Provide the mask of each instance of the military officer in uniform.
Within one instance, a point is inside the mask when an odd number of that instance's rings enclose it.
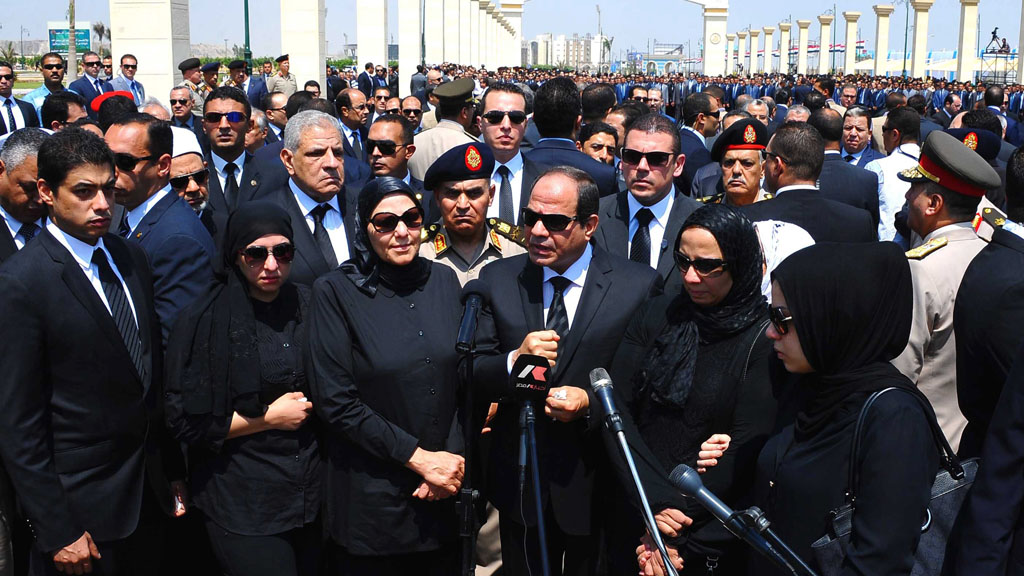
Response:
[[[767,127],[761,122],[755,119],[742,119],[730,125],[716,140],[711,152],[713,161],[721,166],[721,175],[717,186],[718,194],[696,198],[700,203],[722,203],[733,206],[741,206],[770,199],[774,196],[762,187],[764,172],[764,152],[769,138]]]
[[[201,67],[202,81],[197,88],[204,101],[207,96],[212,92],[214,88],[218,87],[218,75],[221,64],[218,60],[218,62],[211,62]],[[200,107],[199,112],[202,116],[202,107]]]
[[[191,94],[193,103],[192,110],[193,114],[201,117],[205,98],[206,92],[201,91],[200,86],[203,81],[201,69],[201,63],[199,59],[193,57],[182,61],[178,66],[183,76],[183,84],[188,87]]]
[[[486,218],[487,209],[493,200],[495,190],[490,178],[495,162],[492,152],[484,143],[468,143],[453,148],[439,157],[427,171],[423,187],[432,190],[441,210],[441,221],[425,228],[425,240],[420,247],[420,256],[452,268],[463,285],[478,277],[481,268],[488,263],[501,258],[526,253],[525,242],[521,228],[496,218]]]
[[[913,277],[914,301],[913,322],[908,347],[892,363],[927,396],[935,410],[938,422],[954,451],[958,449],[966,421],[958,406],[956,382],[956,346],[953,321],[956,296],[966,269],[973,259],[987,244],[974,233],[972,222],[978,204],[987,191],[1000,186],[999,175],[982,157],[958,139],[943,131],[935,131],[925,140],[918,166],[902,171],[898,177],[911,185],[906,195],[909,211],[908,225],[921,240],[907,253]]]
[[[290,73],[290,68],[289,55],[285,54],[275,59],[278,65],[278,73],[269,77],[266,82],[268,92],[281,92],[289,97],[298,91],[297,81],[294,75]]]
[[[414,178],[424,179],[427,169],[443,154],[452,148],[465,143],[478,142],[477,138],[467,132],[473,122],[475,113],[476,99],[472,96],[475,85],[473,78],[463,78],[437,86],[433,93],[439,100],[437,111],[439,120],[436,126],[422,131],[415,136],[414,141],[418,153],[410,159],[409,168]]]

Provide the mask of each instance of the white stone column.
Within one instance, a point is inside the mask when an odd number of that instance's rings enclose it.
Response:
[[[732,75],[734,72],[735,45],[736,41],[736,34],[727,34],[727,43],[725,67],[725,75]]]
[[[486,65],[488,70],[495,70],[493,53],[494,43],[494,22],[493,18],[494,8],[494,2],[488,1],[485,6],[482,1],[481,5],[484,10],[483,14],[482,25],[484,31],[483,35],[485,43],[481,52],[481,65]]]
[[[423,0],[423,8],[424,32],[423,37],[424,59],[428,65],[436,65],[444,62],[445,45],[444,0]]]
[[[960,0],[961,7],[960,16],[960,26],[956,80],[964,82],[974,80],[974,75],[977,69],[977,21],[979,0]]]
[[[462,0],[443,0],[444,4],[443,20],[444,34],[443,49],[444,61],[451,63],[456,63],[459,61],[460,41],[460,36],[459,32],[461,5]]]
[[[787,22],[783,22],[779,24],[780,36],[780,42],[779,46],[780,54],[780,58],[779,73],[789,74],[789,52],[791,41],[791,28],[792,24]]]
[[[471,61],[471,28],[470,19],[472,14],[474,14],[470,0],[459,0],[460,7],[459,18],[459,57],[458,62],[465,65]]]
[[[411,78],[416,72],[416,68],[422,61],[421,28],[422,15],[421,10],[421,0],[398,0],[397,8],[398,18],[399,68],[400,74],[399,93],[405,95],[409,89]]]
[[[480,16],[480,0],[470,0],[470,10],[469,14],[470,28],[470,60],[462,64],[469,65],[478,66],[480,57]]]
[[[356,0],[357,42],[357,69],[362,70],[364,65],[368,62],[387,65],[387,3],[379,0]]]
[[[325,85],[326,40],[325,33],[325,0],[291,0],[281,3],[281,53],[289,55],[291,67],[290,71],[295,77],[300,88],[308,80],[317,80],[321,86]]]
[[[798,51],[797,74],[807,74],[808,54],[809,30],[810,20],[797,20],[798,30]]]
[[[744,30],[743,32],[737,32],[737,65],[738,75],[745,76],[749,74],[748,65],[746,61],[746,40],[747,34]],[[742,71],[738,70],[742,67]]]
[[[929,18],[929,11],[935,0],[916,0],[911,2],[911,5],[914,10],[914,31],[913,52],[911,70],[911,77],[924,77],[927,58],[927,45]]]
[[[818,62],[818,73],[823,74],[831,71],[832,54],[831,51],[832,35],[831,28],[834,18],[832,15],[819,15],[818,19],[820,26],[819,55]]]
[[[843,16],[846,22],[845,35],[845,49],[843,73],[848,75],[855,74],[857,43],[857,23],[861,15],[861,12],[843,12]]]
[[[763,71],[767,73],[771,73],[775,71],[774,63],[772,54],[774,46],[774,37],[775,27],[768,26],[763,28],[764,36],[764,50]]]
[[[753,29],[749,31],[750,41],[750,56],[749,60],[750,64],[750,70],[751,74],[759,73],[762,69],[758,59],[759,44],[760,40],[759,38],[761,30],[757,29]]]
[[[497,19],[496,6],[492,1],[489,11],[489,19],[491,32],[490,43],[490,61],[489,65],[490,69],[495,70],[498,68],[498,51],[497,49],[499,42],[498,34],[499,26]]]
[[[522,66],[523,14],[523,4],[518,2],[502,2],[502,10],[509,26],[510,32],[510,40],[511,44],[509,66]]]
[[[703,43],[704,49],[702,74],[709,76],[719,76],[724,74],[726,70],[726,46],[728,11],[728,2],[722,2],[705,0],[702,4],[703,8]]]
[[[131,53],[137,57],[139,66],[136,77],[146,88],[148,95],[166,102],[173,87],[182,81],[181,75],[177,68],[178,63],[190,57],[189,0],[109,0],[111,40],[111,51],[115,59],[115,69],[120,55]]]
[[[890,15],[894,12],[894,7],[890,5],[876,5],[872,7],[876,15],[876,41],[874,65],[874,74],[877,76],[885,76],[888,70],[888,59],[889,33]],[[973,30],[974,24],[972,20],[971,29]]]
[[[472,64],[478,67],[486,63],[487,57],[487,47],[489,28],[487,24],[487,9],[490,5],[489,0],[479,0],[478,27],[479,32],[478,36],[479,42],[478,55],[478,59]]]

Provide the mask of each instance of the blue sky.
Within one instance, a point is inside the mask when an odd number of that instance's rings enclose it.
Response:
[[[643,49],[650,42],[681,44],[690,40],[695,47],[701,36],[701,7],[682,0],[605,0],[601,2],[603,32],[614,39],[614,54],[630,48]],[[565,34],[596,32],[598,23],[595,7],[600,0],[530,0],[525,4],[524,31],[528,39],[542,33]],[[243,43],[242,0],[190,0],[190,30],[193,43],[223,44],[226,37],[230,43]],[[777,6],[791,3],[757,0],[732,0],[730,8],[729,31],[776,24],[788,18],[812,20],[810,38],[817,41],[819,32],[816,16],[833,7],[832,3],[801,3],[800,12],[780,12]],[[47,20],[59,20],[66,14],[67,0],[34,0],[30,2],[4,0],[5,7],[0,39],[19,39],[20,26],[25,26],[29,38],[43,38]],[[252,48],[256,56],[277,54],[280,49],[279,0],[250,0]],[[982,0],[980,4],[982,45],[988,42],[993,27],[999,26],[999,34],[1008,38],[1011,46],[1017,47],[1021,5],[1020,0]],[[956,49],[960,3],[955,0],[937,0],[930,12],[930,49]],[[329,45],[334,53],[347,33],[349,42],[355,42],[355,0],[327,0],[327,24]],[[848,0],[837,5],[837,11],[859,11],[861,35],[870,51],[874,49],[875,20],[871,2],[864,0]],[[77,19],[109,22],[109,6],[106,0],[78,0]],[[902,49],[905,6],[900,3],[892,17],[890,33],[891,49]],[[396,0],[389,0],[390,27],[393,36],[397,39]],[[845,24],[839,15],[836,39],[842,39]]]

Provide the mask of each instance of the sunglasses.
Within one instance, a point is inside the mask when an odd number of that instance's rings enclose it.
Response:
[[[528,208],[521,209],[521,219],[525,228],[532,228],[539,220],[549,232],[556,232],[563,231],[574,221],[578,220],[578,216],[568,216],[560,214],[540,214]]]
[[[421,209],[414,207],[408,210],[400,216],[392,213],[386,212],[377,213],[370,218],[370,223],[379,234],[386,234],[395,231],[400,221],[410,230],[422,228],[423,222],[423,213]]]
[[[199,171],[170,178],[169,182],[172,187],[177,190],[183,190],[187,188],[190,180],[194,181],[199,187],[206,183],[209,173],[206,169]]]
[[[45,70],[60,70],[64,68],[64,64],[47,64],[42,66]]]
[[[401,112],[401,113],[406,116],[418,116],[422,115],[422,110],[418,109],[408,109]]]
[[[189,100],[187,99],[170,99],[169,102],[172,106],[177,104],[178,105],[185,106],[189,104]]]
[[[787,309],[783,307],[773,307],[769,302],[768,307],[769,318],[776,331],[781,335],[788,334],[788,323],[793,320],[792,315],[788,313]]]
[[[509,111],[491,110],[481,116],[483,118],[489,123],[493,125],[501,124],[506,115],[512,124],[519,125],[524,123],[527,119],[526,113],[522,111]]]
[[[123,64],[122,63],[122,68],[129,69],[137,69],[137,65]]]
[[[11,74],[0,74],[0,80],[14,81],[14,75],[13,73]]]
[[[228,122],[233,123],[239,123],[248,119],[243,112],[232,111],[227,113],[209,112],[204,115],[204,120],[209,123],[214,124],[219,124],[222,118],[227,118]]]
[[[640,102],[645,103],[649,102],[650,99],[646,97],[633,97],[632,100]]]
[[[398,109],[387,109],[385,110],[386,114],[400,114],[402,110]]]
[[[93,67],[102,65],[100,61],[91,61],[89,62],[83,62],[83,65],[87,67]]]
[[[655,151],[643,152],[623,147],[621,150],[621,160],[628,164],[635,165],[639,165],[642,159],[646,158],[647,162],[650,167],[662,167],[667,165],[674,154],[670,152]]]
[[[133,155],[125,153],[115,153],[114,156],[116,166],[119,170],[127,172],[134,170],[139,162],[156,160],[160,157],[157,155],[152,155],[144,157],[134,157]]]
[[[378,95],[373,97],[376,100],[386,100],[390,97],[387,95]]]
[[[404,147],[404,146],[388,140],[380,140],[366,139],[366,152],[368,155],[373,153],[374,149],[379,149],[381,154],[384,156],[391,156],[395,154],[399,147]]]
[[[727,262],[721,259],[704,259],[702,258],[692,259],[677,250],[674,254],[674,260],[680,271],[684,273],[688,271],[691,265],[700,277],[707,278],[712,278],[720,276],[728,266]]]
[[[262,264],[267,260],[268,256],[272,254],[277,261],[283,263],[289,263],[294,259],[295,253],[295,248],[293,244],[289,243],[281,243],[269,248],[265,246],[249,246],[239,251],[248,266],[254,266],[258,264]]]

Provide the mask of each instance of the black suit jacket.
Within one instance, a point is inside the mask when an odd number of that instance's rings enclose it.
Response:
[[[76,260],[48,231],[44,231],[0,268],[0,358],[4,367],[0,388],[0,433],[4,439],[0,451],[25,514],[34,528],[38,549],[51,552],[73,542],[87,529],[96,541],[122,540],[137,529],[146,481],[168,513],[171,501],[162,456],[177,475],[183,473],[183,460],[164,430],[161,403],[162,369],[159,329],[153,307],[152,281],[143,251],[108,233],[103,240],[125,282],[136,312],[142,345],[144,373],[139,375],[111,316]]]
[[[172,125],[190,130],[194,133],[200,145],[202,151],[205,156],[210,154],[210,141],[203,127],[201,118],[197,116],[193,116],[191,126],[185,125],[181,125],[176,121],[172,121]]]
[[[18,252],[17,246],[13,238],[5,227],[0,228],[0,264],[1,264]],[[3,222],[2,218],[0,218],[0,224],[4,223]]]
[[[14,98],[14,101],[20,109],[24,118],[25,127],[40,127],[40,123],[39,116],[32,104]],[[8,131],[6,109],[0,109],[0,135],[5,135]]]
[[[244,161],[240,180],[239,193],[236,203],[239,203],[261,197],[269,186],[264,184],[264,177],[261,172],[261,164],[255,161],[254,156],[246,152],[244,156]],[[229,214],[238,206],[228,207],[213,161],[211,152],[204,158],[208,165],[209,174],[208,183],[209,198],[207,202],[218,211]]]
[[[556,369],[549,377],[550,387],[575,386],[588,391],[592,411],[599,405],[590,391],[589,372],[599,366],[608,367],[631,317],[644,301],[660,291],[661,283],[657,273],[650,267],[611,255],[595,246],[592,259],[570,333],[564,338]],[[482,270],[480,278],[491,286],[491,304],[482,310],[477,335],[477,348],[498,351],[497,355],[478,357],[475,366],[476,384],[482,388],[482,396],[497,399],[506,395],[509,377],[506,365],[507,353],[519,347],[527,333],[544,329],[543,292],[543,271],[524,254],[493,262]],[[607,458],[599,431],[599,419],[579,419],[570,423],[554,422],[542,416],[535,421],[543,501],[550,506],[561,530],[572,535],[591,534],[595,470]],[[492,424],[492,450],[489,462],[490,499],[509,520],[520,522],[517,481],[518,427],[519,406],[515,403],[502,403]],[[528,524],[535,525],[534,507],[528,506],[523,510]],[[533,499],[532,490],[528,488],[526,498]]]
[[[629,259],[628,244],[630,239],[628,235],[629,223],[628,192],[621,192],[615,196],[601,199],[599,211],[599,226],[593,238],[595,244],[614,255]],[[672,254],[676,239],[680,235],[683,223],[689,215],[701,205],[697,201],[673,191],[675,195],[664,236],[660,246],[651,246],[659,252],[657,270],[665,286],[665,292],[674,293],[682,289],[682,281]]]
[[[816,242],[871,242],[877,240],[877,229],[867,211],[825,198],[819,191],[811,188],[785,190],[773,199],[748,205],[740,208],[752,222],[767,220],[778,220],[795,224],[807,231]]]
[[[613,167],[593,159],[576,149],[575,145],[565,140],[546,139],[539,142],[530,151],[524,151],[524,158],[528,158],[536,163],[551,166],[568,165],[585,171],[593,178],[599,187],[601,196],[609,196],[618,193],[618,188],[615,171]]]
[[[818,186],[823,197],[865,210],[870,213],[873,222],[877,226],[879,219],[878,179],[875,173],[845,162],[840,154],[825,154],[822,168],[818,181]]]
[[[680,128],[680,135],[681,153],[685,155],[684,171],[675,181],[676,188],[688,194],[691,188],[697,172],[700,168],[713,162],[711,155],[704,142],[695,134],[689,130]]]
[[[944,129],[948,128],[952,120],[943,108],[935,112],[931,117],[931,120],[942,127]]]

